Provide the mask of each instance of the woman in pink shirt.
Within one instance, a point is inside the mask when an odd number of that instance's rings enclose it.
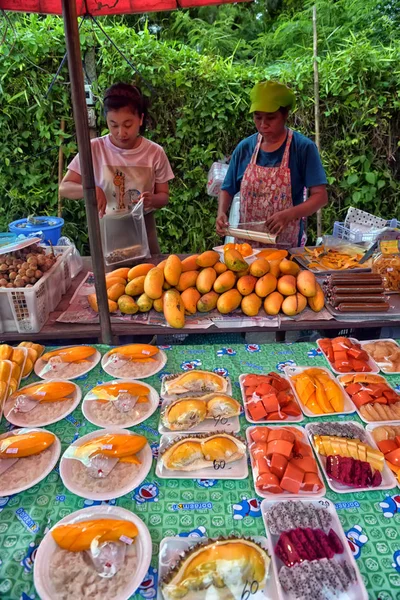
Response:
[[[147,113],[147,101],[138,87],[123,83],[116,83],[106,90],[104,98],[104,108],[109,134],[92,140],[91,144],[97,200],[100,219],[105,214],[126,208],[142,198],[144,202],[145,219],[150,251],[152,255],[160,252],[156,230],[154,211],[167,205],[169,200],[169,181],[174,178],[168,159],[162,147],[144,137]],[[69,164],[67,173],[60,184],[60,192],[63,197],[71,199],[83,199],[83,192],[79,154]]]

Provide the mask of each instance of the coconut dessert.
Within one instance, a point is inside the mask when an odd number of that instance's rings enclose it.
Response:
[[[123,346],[117,347],[111,350],[103,357],[102,363],[103,369],[110,375],[122,379],[140,379],[148,377],[156,373],[163,368],[166,362],[165,355],[157,347],[145,344],[131,344]]]
[[[60,450],[59,443],[55,443],[57,439],[55,435],[44,430],[20,429],[0,435],[0,496],[12,494],[27,489],[39,481],[48,474],[57,462]]]
[[[81,442],[71,445],[64,453],[61,464],[61,474],[65,485],[75,493],[78,493],[85,497],[90,497],[94,494],[107,494],[112,492],[114,497],[132,481],[132,490],[134,486],[134,482],[142,465],[142,459],[137,455],[146,446],[147,440],[143,435],[120,433],[104,433]]]
[[[189,551],[184,554],[162,580],[160,586],[164,600],[205,600],[209,598],[213,600],[240,600],[261,592],[265,586],[270,564],[270,558],[267,552],[258,544],[251,539],[235,537],[208,540],[192,547]]]
[[[156,407],[150,402],[150,398],[151,388],[145,385],[137,383],[133,381],[114,381],[96,386],[89,392],[85,398],[83,408],[85,416],[96,425],[105,427],[109,426],[113,426],[129,427],[143,420],[152,413]]]
[[[124,592],[137,570],[140,558],[138,552],[136,541],[139,531],[133,522],[121,519],[100,519],[95,519],[57,526],[51,530],[51,534],[56,544],[56,548],[50,557],[49,572],[53,600],[81,600],[97,598],[113,598]]]
[[[96,349],[90,346],[71,346],[44,353],[35,366],[35,371],[37,375],[43,379],[54,379],[56,376],[64,379],[73,379],[83,374],[95,366],[98,362],[99,354]]]
[[[79,388],[69,381],[58,381],[54,380],[49,382],[29,385],[12,394],[5,403],[4,414],[7,420],[15,425],[22,426],[35,426],[39,427],[59,420],[71,412],[79,400],[80,394]]]

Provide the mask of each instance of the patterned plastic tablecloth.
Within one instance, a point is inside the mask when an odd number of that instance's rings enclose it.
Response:
[[[161,480],[155,477],[155,460],[146,480],[130,494],[109,503],[124,507],[137,514],[149,528],[153,544],[153,561],[145,579],[133,597],[135,600],[156,598],[157,592],[158,545],[164,537],[177,535],[199,537],[235,534],[244,535],[266,535],[260,511],[260,501],[255,492],[251,471],[247,479],[238,481],[205,479],[199,480]],[[40,484],[20,494],[0,499],[0,599],[5,600],[29,600],[39,598],[33,586],[33,566],[37,547],[47,530],[67,514],[93,504],[67,491],[60,478],[57,466]],[[342,494],[333,493],[328,487],[326,496],[335,503],[339,517],[365,582],[371,600],[400,600],[400,490],[396,487],[391,490]],[[296,344],[238,345],[226,348],[217,345],[179,346],[163,346],[169,358],[164,370],[146,381],[160,391],[162,375],[197,368],[212,370],[232,378],[234,396],[240,400],[239,375],[246,372],[267,373],[272,370],[281,371],[285,365],[305,365],[326,366],[325,360],[315,345],[307,343]],[[97,428],[86,422],[79,407],[65,419],[47,428],[61,439],[63,450],[76,439]],[[157,454],[159,438],[158,429],[159,409],[153,416],[133,429],[148,438],[155,459]],[[94,385],[111,379],[98,367],[76,381],[85,395]],[[387,377],[390,384],[400,389],[400,375]],[[0,433],[7,430],[7,422],[3,419],[0,425]],[[242,434],[248,424],[241,415]],[[355,413],[342,418],[358,420]],[[99,350],[103,353],[109,348],[99,345]],[[304,418],[303,425],[311,419]]]

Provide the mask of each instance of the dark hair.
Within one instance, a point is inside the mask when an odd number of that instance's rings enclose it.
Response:
[[[290,108],[290,106],[284,107],[280,106],[278,110],[280,111],[283,116],[287,118],[289,114]]]
[[[122,108],[128,107],[132,112],[140,117],[143,115],[143,123],[140,129],[141,135],[145,132],[148,115],[148,109],[149,103],[147,98],[142,93],[139,87],[120,82],[112,85],[105,91],[104,98],[104,112],[106,117],[109,111],[114,110],[118,110]]]

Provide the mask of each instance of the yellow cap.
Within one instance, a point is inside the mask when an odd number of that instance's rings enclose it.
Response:
[[[250,93],[251,106],[249,112],[263,112],[272,113],[278,111],[280,107],[294,108],[295,102],[295,94],[286,85],[273,81],[258,82],[253,88]]]

